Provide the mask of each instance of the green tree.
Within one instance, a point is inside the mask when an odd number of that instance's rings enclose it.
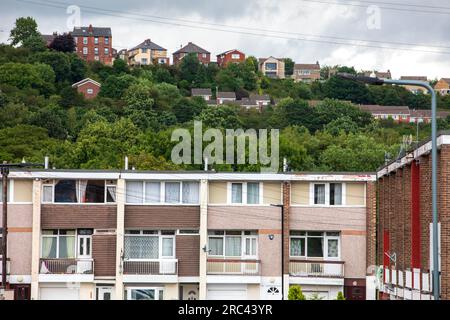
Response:
[[[56,106],[49,106],[41,109],[30,117],[30,124],[41,127],[46,129],[50,137],[62,140],[66,138],[68,133],[66,127],[65,123],[65,119],[66,114],[64,111]]]
[[[327,80],[323,86],[324,95],[328,98],[350,101],[354,103],[360,103],[364,104],[370,102],[370,98],[368,89],[364,84],[345,79],[342,79],[334,76]]]
[[[181,79],[185,80],[190,84],[191,84],[196,80],[197,74],[199,71],[201,67],[201,65],[198,59],[198,56],[194,53],[190,53],[183,58],[180,64],[180,73]]]
[[[7,84],[21,89],[34,88],[40,90],[43,94],[48,94],[54,91],[55,74],[50,66],[42,64],[31,64],[11,63],[0,65],[0,84]]]
[[[211,107],[207,106],[209,107],[204,108],[200,115],[195,119],[202,121],[204,127],[217,128],[230,129],[241,128],[242,126],[239,119],[236,108],[231,106],[223,106],[219,108],[215,107]]]
[[[56,80],[58,82],[68,81],[71,82],[71,62],[68,56],[62,52],[54,51],[49,51],[43,52],[37,54],[33,56],[32,61],[42,63],[49,65],[53,70],[55,74]]]
[[[16,19],[14,28],[10,32],[10,38],[12,46],[23,45],[26,43],[30,44],[32,42],[38,37],[42,39],[40,34],[37,29],[37,24],[35,20],[31,17],[22,17]]]
[[[298,285],[293,285],[291,286],[290,286],[288,294],[288,300],[306,300],[306,298],[303,293],[301,287]]]
[[[120,74],[127,73],[129,72],[129,68],[127,64],[124,60],[120,59],[115,59],[113,65],[113,69],[116,74]]]
[[[117,99],[121,98],[125,93],[128,88],[133,84],[137,82],[136,78],[130,75],[122,75],[120,76],[112,75],[108,76],[102,85],[100,92],[101,96],[110,98]]]
[[[291,59],[289,58],[285,58],[284,60],[283,58],[285,65],[285,75],[287,76],[291,76],[293,75],[295,62]]]

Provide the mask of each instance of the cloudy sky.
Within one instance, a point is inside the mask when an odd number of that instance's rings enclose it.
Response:
[[[33,16],[37,21],[41,33],[64,32],[74,25],[111,26],[113,34],[113,46],[118,49],[130,48],[148,38],[172,52],[190,40],[209,51],[214,55],[235,47],[255,57],[289,57],[298,63],[313,63],[318,61],[323,65],[350,65],[359,70],[391,70],[395,78],[404,75],[426,75],[431,79],[450,76],[450,0],[376,0],[370,1],[330,0],[189,0],[129,0],[123,1],[99,0],[2,0],[0,14],[0,42],[7,42],[16,17]],[[78,20],[77,7],[80,11]]]

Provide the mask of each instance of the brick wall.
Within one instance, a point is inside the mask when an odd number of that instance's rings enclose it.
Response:
[[[289,220],[290,204],[291,184],[288,182],[283,182],[283,203],[284,217],[283,221],[284,231],[284,241],[283,245],[284,255],[284,267],[283,274],[289,274],[289,237],[290,233],[289,228]]]
[[[366,250],[366,262],[367,274],[373,275],[374,269],[369,267],[376,265],[376,224],[377,220],[376,213],[377,208],[376,203],[376,184],[373,182],[368,182],[366,189],[366,225],[367,229]]]

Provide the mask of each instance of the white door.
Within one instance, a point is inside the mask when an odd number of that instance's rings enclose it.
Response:
[[[228,285],[208,285],[207,294],[207,300],[246,300],[248,295],[247,294],[247,285],[226,284]]]
[[[40,288],[40,292],[39,299],[42,300],[79,300],[79,290],[78,288],[56,287],[42,287],[44,288]]]
[[[97,300],[113,300],[114,298],[114,287],[97,287]]]
[[[92,255],[91,251],[92,249],[92,236],[90,235],[78,235],[78,253],[77,257],[80,259],[90,259]]]

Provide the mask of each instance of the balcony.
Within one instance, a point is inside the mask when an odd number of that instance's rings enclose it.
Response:
[[[94,268],[94,264],[93,260],[81,259],[40,259],[40,274],[66,275],[82,274],[83,275],[93,275]]]
[[[344,261],[324,261],[302,260],[291,260],[289,264],[289,270],[290,276],[297,277],[309,277],[332,278],[344,278]]]
[[[231,275],[254,276],[260,276],[260,260],[229,259],[207,259],[207,275]]]
[[[139,261],[125,260],[123,263],[123,273],[126,275],[178,275],[178,259],[160,259],[158,260]]]

